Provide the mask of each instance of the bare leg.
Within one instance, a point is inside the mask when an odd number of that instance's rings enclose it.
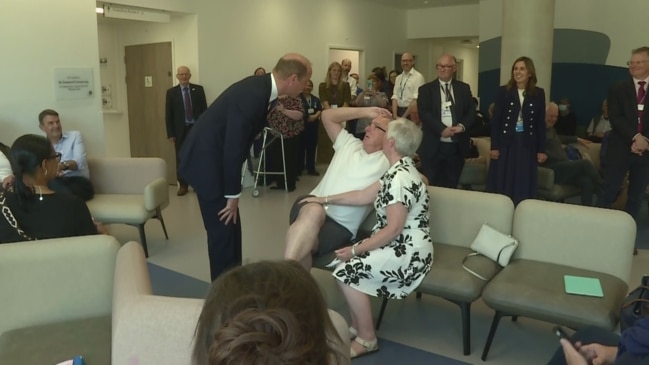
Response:
[[[295,260],[301,263],[305,269],[310,270],[312,265],[312,252],[314,252],[318,244],[318,235],[323,224],[324,224],[326,216],[324,208],[320,204],[311,203],[303,206],[300,210],[297,218],[289,228],[287,232],[284,258]]]
[[[376,335],[373,323],[371,307],[369,296],[337,280],[337,282],[349,306],[352,319],[352,326],[358,330],[358,337],[366,341],[373,341],[376,339]],[[351,347],[358,353],[366,350],[359,344],[353,341],[352,342]]]

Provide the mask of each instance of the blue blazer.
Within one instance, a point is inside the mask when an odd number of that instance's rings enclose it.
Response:
[[[250,76],[230,86],[218,97],[200,117],[190,132],[180,152],[180,164],[178,172],[196,191],[199,198],[214,200],[229,195],[235,195],[241,193],[241,175],[242,165],[247,158],[255,136],[263,130],[266,118],[272,86],[271,73],[261,76]]]
[[[501,86],[498,91],[495,102],[494,116],[492,121],[491,132],[491,150],[499,150],[503,147],[507,147],[512,143],[517,132],[515,131],[517,119],[520,111],[523,121],[524,129],[523,133],[527,145],[535,146],[537,153],[545,153],[546,149],[546,137],[545,110],[546,104],[544,89],[536,87],[536,95],[532,96],[525,95],[522,107],[521,105],[517,89],[507,90],[506,86]]]

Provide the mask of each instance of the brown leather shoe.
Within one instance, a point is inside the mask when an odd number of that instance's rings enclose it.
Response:
[[[177,196],[183,196],[187,194],[188,192],[188,187],[186,186],[180,186],[177,192]]]

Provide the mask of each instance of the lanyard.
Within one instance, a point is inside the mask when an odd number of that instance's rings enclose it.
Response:
[[[400,85],[400,94],[399,99],[403,99],[403,97],[404,89],[406,85],[411,74],[412,73],[409,73],[406,78],[407,79],[403,80],[403,76]]]

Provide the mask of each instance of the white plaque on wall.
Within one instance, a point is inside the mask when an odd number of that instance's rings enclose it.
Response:
[[[73,99],[83,99],[92,97],[94,88],[93,77],[93,68],[54,68],[54,76],[55,100]]]

